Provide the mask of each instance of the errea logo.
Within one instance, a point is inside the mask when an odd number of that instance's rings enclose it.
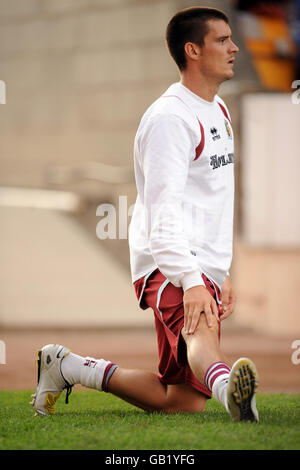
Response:
[[[220,139],[220,135],[218,134],[218,130],[214,127],[213,126],[210,130],[211,134],[212,134],[212,138],[214,141],[218,139]]]

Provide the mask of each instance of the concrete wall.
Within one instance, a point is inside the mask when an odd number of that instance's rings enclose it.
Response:
[[[250,328],[259,333],[277,336],[289,336],[295,339],[300,339],[300,322],[298,294],[300,290],[300,250],[271,249],[252,247],[239,239],[236,245],[233,269],[233,277],[237,295],[237,309],[231,320],[233,326]]]
[[[0,0],[0,54],[1,66],[0,79],[6,83],[6,105],[0,108],[0,185],[43,186],[50,183],[48,170],[58,166],[82,164],[92,161],[132,167],[132,154],[133,140],[139,121],[147,106],[173,82],[179,79],[177,69],[165,46],[164,35],[168,20],[178,9],[196,4],[192,1],[174,0],[35,0],[18,1]],[[237,78],[248,82],[254,79],[253,68],[241,41],[240,65],[237,69]],[[111,187],[100,187],[99,182],[76,182],[75,190],[93,195],[113,192]],[[231,14],[231,1],[208,1],[205,3],[223,8]],[[238,41],[237,27],[233,20],[232,28]],[[68,180],[64,187],[74,189]]]
[[[14,2],[1,0],[0,39],[1,78],[6,84],[6,105],[1,107],[0,124],[0,143],[1,161],[0,184],[8,185],[43,186],[47,183],[47,169],[59,165],[74,165],[79,162],[96,161],[125,166],[132,164],[132,148],[134,136],[138,122],[147,105],[159,95],[178,75],[164,45],[164,30],[169,17],[177,8],[178,1],[170,0],[151,1],[109,0],[58,0]],[[98,194],[99,184],[92,183],[81,188],[86,193]],[[80,183],[76,188],[80,190]]]
[[[234,262],[234,277],[239,299],[238,304],[238,322],[242,325],[252,325],[257,331],[300,336],[300,311],[298,299],[300,288],[300,214],[299,207],[300,191],[298,182],[300,171],[300,154],[298,142],[300,123],[300,112],[299,104],[295,104],[292,99],[292,93],[258,93],[250,95],[244,95],[241,99],[241,146],[239,154],[240,184],[241,191],[239,195],[240,213]]]
[[[92,239],[71,214],[50,210],[34,208],[0,207],[1,230],[0,235],[0,256],[1,260],[0,279],[0,327],[19,328],[61,327],[69,329],[75,328],[148,327],[153,324],[153,316],[150,310],[144,311],[140,309],[127,272],[121,267],[118,259],[101,244]]]

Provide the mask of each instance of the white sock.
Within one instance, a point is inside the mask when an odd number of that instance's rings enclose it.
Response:
[[[217,362],[212,364],[206,372],[205,377],[205,384],[212,393],[213,397],[220,403],[228,410],[227,405],[227,397],[226,390],[230,372],[230,368],[225,363],[221,362]]]
[[[61,372],[65,380],[71,385],[80,384],[89,388],[95,389],[99,391],[107,391],[107,385],[112,374],[117,367],[117,365],[103,359],[96,359],[89,357],[82,357],[75,354],[71,353],[61,360]]]
[[[227,393],[227,386],[229,377],[229,373],[226,378],[222,377],[221,377],[215,380],[215,381],[212,388],[212,394],[215,399],[225,407],[228,412]]]

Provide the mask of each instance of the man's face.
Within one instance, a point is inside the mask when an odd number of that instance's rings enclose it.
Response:
[[[205,74],[206,76],[216,80],[220,83],[233,77],[234,73],[233,67],[234,65],[235,55],[239,50],[237,46],[231,41],[231,30],[228,24],[222,20],[209,20],[208,23],[209,27],[209,31],[205,37],[204,45],[201,49],[201,59],[199,64],[201,68],[201,72]]]

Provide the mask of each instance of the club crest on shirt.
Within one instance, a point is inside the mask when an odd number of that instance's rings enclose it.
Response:
[[[232,139],[232,132],[230,127],[226,119],[224,119],[225,126],[228,137],[228,138]]]

